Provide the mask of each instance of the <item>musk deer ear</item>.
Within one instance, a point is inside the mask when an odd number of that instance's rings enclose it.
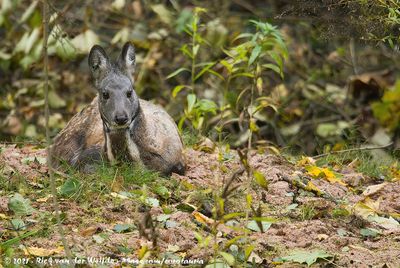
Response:
[[[135,49],[133,45],[129,42],[127,42],[123,47],[121,54],[118,60],[118,65],[121,70],[122,71],[129,75],[131,75],[135,68],[136,62],[136,58]]]
[[[91,73],[96,83],[100,82],[105,76],[109,70],[110,66],[109,60],[106,53],[102,47],[98,45],[94,45],[91,49],[90,54],[89,52],[88,62]]]

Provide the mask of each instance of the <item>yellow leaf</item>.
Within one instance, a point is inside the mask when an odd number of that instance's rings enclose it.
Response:
[[[250,127],[249,125],[251,131],[254,132],[258,132],[259,130],[258,126],[257,125],[255,120],[253,119],[251,119],[250,123]]]
[[[372,199],[368,197],[367,196],[364,200],[365,205],[366,205],[372,209],[376,212],[379,211],[380,202],[381,198],[379,198],[379,199],[375,201]]]
[[[391,176],[393,177],[391,181],[394,182],[396,182],[400,180],[400,171],[398,167],[397,168],[397,164],[395,164],[390,167],[390,171],[389,171]]]
[[[304,166],[315,165],[315,160],[313,158],[309,157],[302,156],[302,158],[295,164],[298,166]]]
[[[369,198],[368,197],[363,201],[359,201],[359,202],[355,204],[354,209],[355,214],[365,219],[368,219],[369,216],[373,216],[376,215],[376,210],[377,204]],[[379,203],[378,206],[379,208]]]
[[[214,224],[214,220],[210,218],[209,218],[201,213],[197,211],[193,211],[192,214],[198,222],[202,223],[206,225],[209,225]]]
[[[259,184],[262,188],[267,189],[268,189],[268,182],[265,178],[265,176],[261,173],[257,171],[256,170],[253,174],[254,177],[258,185]]]
[[[310,181],[307,183],[306,190],[307,190],[317,193],[318,195],[322,195],[324,193]]]
[[[340,178],[337,178],[335,174],[330,170],[327,168],[322,168],[315,166],[309,166],[305,168],[307,170],[309,175],[310,175],[314,178],[323,178],[332,183],[337,183],[341,185],[346,186],[347,184],[343,182]]]
[[[60,246],[55,249],[48,249],[36,247],[28,247],[24,248],[24,251],[25,255],[32,255],[42,257],[46,257],[63,252],[64,250],[63,246]]]

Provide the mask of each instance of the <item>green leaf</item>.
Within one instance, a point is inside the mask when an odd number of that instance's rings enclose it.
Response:
[[[183,45],[180,49],[181,52],[182,50],[182,53],[191,59],[193,59],[193,55],[192,53],[188,48],[187,44]]]
[[[150,6],[154,13],[155,12],[157,14],[162,22],[169,25],[172,25],[174,18],[172,12],[167,9],[163,4],[156,4]]]
[[[194,56],[195,58],[199,50],[200,46],[198,43],[197,45],[193,46],[192,51],[193,58]]]
[[[233,67],[233,65],[227,61],[225,60],[221,60],[220,63],[227,69],[229,73],[232,73]]]
[[[156,221],[163,222],[164,222],[168,220],[171,216],[172,215],[166,214],[160,214],[162,215],[158,215],[156,219],[158,220]]]
[[[20,219],[12,219],[11,222],[12,228],[17,231],[23,230],[26,229],[24,221]]]
[[[376,229],[372,228],[364,228],[360,230],[360,234],[365,237],[375,237],[380,234],[380,231]]]
[[[249,260],[248,259],[250,256],[255,247],[254,245],[248,245],[245,249],[245,260]]]
[[[189,204],[185,203],[181,203],[177,205],[176,208],[177,209],[181,211],[191,213],[196,210],[196,208]]]
[[[31,207],[30,202],[29,200],[24,198],[21,194],[17,193],[12,197],[10,198],[9,203],[8,205],[10,210],[11,210],[18,216],[22,216],[31,215],[35,210]]]
[[[215,65],[215,62],[210,62],[212,63],[209,63],[195,76],[194,81],[195,81],[199,78],[206,72]]]
[[[176,221],[168,220],[165,222],[165,226],[168,230],[170,228],[174,228],[178,226],[179,225]]]
[[[40,1],[33,1],[30,5],[25,11],[18,22],[18,24],[22,24],[23,23],[32,15],[35,10],[36,7],[39,2]]]
[[[184,71],[186,71],[190,72],[190,70],[186,68],[182,67],[178,69],[172,73],[168,75],[166,79],[169,79],[175,76]]]
[[[32,32],[28,39],[27,40],[25,44],[24,53],[27,54],[29,53],[38,39],[39,37],[40,32],[40,28],[35,28]]]
[[[66,101],[62,98],[53,90],[51,90],[50,92],[49,90],[48,96],[49,106],[52,108],[57,109],[62,108],[66,106]]]
[[[137,227],[133,224],[116,224],[113,229],[115,232],[119,233],[123,233],[137,229],[135,228]]]
[[[212,260],[214,261],[204,267],[207,268],[230,268],[230,266],[229,265],[225,263],[225,261],[221,259],[216,259],[218,260]]]
[[[228,264],[233,266],[235,264],[235,260],[234,256],[228,253],[220,251],[219,254],[226,260]]]
[[[206,99],[202,99],[196,103],[196,108],[200,111],[204,113],[211,113],[215,114],[217,109],[218,108],[216,103],[214,101]]]
[[[235,218],[245,215],[244,214],[243,212],[237,212],[235,213],[230,213],[223,216],[224,221],[227,221],[232,219]]]
[[[259,226],[255,220],[253,220],[249,222],[246,227],[247,228],[253,231],[258,232],[264,232],[268,230],[272,224],[272,222],[264,221],[262,221],[260,222],[262,226],[262,231]]]
[[[257,59],[261,52],[262,51],[262,47],[258,45],[253,48],[253,49],[250,57],[248,63],[249,66],[253,64],[253,62]]]
[[[168,188],[162,185],[157,185],[157,186],[153,188],[153,191],[160,196],[165,199],[168,199],[171,195],[171,194],[168,189]]]
[[[267,69],[269,69],[275,72],[281,76],[282,77],[283,77],[283,73],[279,67],[280,66],[278,66],[274,64],[264,64],[261,66]]]
[[[192,111],[196,101],[196,95],[194,94],[189,94],[187,97],[188,108],[188,112],[191,113],[191,111]]]
[[[207,72],[214,75],[215,76],[219,78],[223,81],[225,81],[225,78],[217,72],[213,71],[215,70],[209,69],[208,68]]]
[[[21,242],[23,239],[36,234],[39,231],[37,230],[33,230],[35,231],[30,231],[18,236],[1,243],[0,246],[0,248],[7,248],[15,244],[20,244],[20,240]]]
[[[262,188],[267,189],[268,189],[268,182],[265,178],[265,176],[261,173],[257,171],[254,171],[253,175],[257,184],[259,184]]]
[[[301,250],[296,250],[290,255],[283,257],[279,258],[281,261],[286,262],[294,262],[301,263],[299,264],[305,263],[309,266],[313,264],[319,260],[317,259],[324,259],[331,258],[334,256],[322,250],[318,250],[311,252],[309,252]]]
[[[70,179],[69,179],[62,185],[60,189],[60,193],[61,195],[66,197],[70,197],[77,193],[79,191],[81,184],[77,179],[72,178]]]
[[[65,60],[73,59],[76,55],[77,50],[72,44],[70,40],[66,38],[61,38],[57,40],[54,46],[54,53],[62,59]]]
[[[71,40],[71,43],[79,52],[84,54],[88,53],[93,46],[99,43],[99,39],[98,35],[94,32],[89,29],[84,32],[78,35]]]
[[[175,87],[172,92],[172,97],[175,98],[180,91],[184,88],[189,88],[189,89],[192,87],[185,85],[179,85]]]
[[[145,203],[153,207],[159,207],[159,200],[154,198],[149,197],[145,199]]]

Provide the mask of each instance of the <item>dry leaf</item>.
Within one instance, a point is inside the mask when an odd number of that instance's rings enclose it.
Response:
[[[56,254],[58,254],[64,251],[64,247],[62,246],[60,246],[55,249],[48,249],[36,247],[27,247],[23,249],[25,255],[30,255],[42,257],[47,257]]]
[[[325,234],[318,234],[317,237],[318,240],[321,241],[326,240],[329,236]]]
[[[102,229],[97,226],[91,226],[85,229],[80,232],[81,235],[86,237],[87,236],[91,236],[96,233],[100,231]]]
[[[198,222],[202,223],[206,225],[210,225],[214,224],[214,220],[197,211],[193,211],[192,214]]]
[[[36,200],[37,202],[42,203],[46,203],[51,197],[52,199],[52,195],[47,195],[46,197],[40,198]]]
[[[374,194],[378,192],[386,186],[389,183],[385,182],[380,184],[370,186],[366,188],[366,189],[362,194],[365,196],[369,196]]]

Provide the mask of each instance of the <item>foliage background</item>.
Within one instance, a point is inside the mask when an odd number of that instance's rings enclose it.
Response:
[[[399,68],[398,38],[399,24],[398,3],[394,1],[272,1],[261,2],[257,1],[138,1],[118,0],[114,1],[51,1],[50,74],[51,81],[50,102],[52,112],[50,123],[53,137],[74,114],[93,98],[94,94],[88,75],[86,55],[93,44],[100,43],[116,58],[122,43],[132,41],[137,49],[136,89],[141,97],[161,104],[188,131],[209,136],[216,141],[226,141],[234,147],[246,146],[250,125],[254,134],[252,145],[265,148],[282,147],[290,152],[313,154],[369,143],[381,145],[393,141],[392,149],[398,148],[399,118],[399,84],[395,83]],[[42,20],[39,1],[2,0],[0,18],[1,47],[0,52],[0,111],[1,139],[5,141],[42,141],[44,137],[43,96],[41,56]],[[262,82],[244,76],[231,81],[226,89],[227,70],[222,61],[229,58],[226,51],[240,44],[239,35],[257,31],[250,19],[278,26],[287,46],[289,54],[283,65],[283,78],[272,70],[263,71],[259,76]],[[196,68],[198,72],[205,66],[212,65],[194,83],[189,71],[167,78],[179,68],[191,68],[192,63],[181,49],[186,44],[191,47],[192,37],[185,32],[193,19],[194,7],[206,8],[206,12],[200,12],[198,33],[200,48],[196,57]],[[260,101],[262,108],[250,119],[246,111],[250,106],[249,94],[243,94],[252,83],[257,86],[256,98],[265,97]],[[195,107],[197,115],[188,114],[188,96],[194,92],[198,101],[206,100]],[[179,93],[173,92],[177,85],[196,85],[193,92],[181,87]],[[201,126],[193,122],[203,117]]]

